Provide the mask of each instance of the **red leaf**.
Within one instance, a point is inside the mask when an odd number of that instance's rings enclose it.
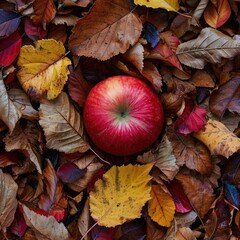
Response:
[[[176,210],[176,212],[182,213],[186,213],[192,210],[192,207],[189,201],[189,200],[184,192],[184,191],[181,184],[176,180],[174,178],[174,180],[168,183],[166,183],[166,185],[173,198],[175,204]]]
[[[21,206],[22,205],[18,205],[18,208],[16,209],[15,216],[14,220],[10,227],[10,231],[17,236],[21,238],[25,233],[27,228],[27,227],[23,214],[24,213],[20,210]]]
[[[207,120],[206,117],[207,110],[203,108],[193,105],[195,104],[191,101],[190,101],[186,103],[186,105],[184,111],[180,117],[176,120],[174,128],[176,132],[182,134],[187,135],[193,132],[197,132],[201,130],[205,125]]]
[[[103,174],[106,172],[102,167],[92,178],[87,187],[87,192],[89,193],[93,190],[95,183],[98,179],[102,178]]]
[[[41,25],[35,26],[37,25],[34,25],[32,20],[30,18],[26,18],[24,27],[25,31],[25,32],[30,39],[34,41],[41,39],[45,37],[47,33],[47,31],[45,31]]]
[[[118,229],[118,226],[113,228],[108,228],[101,226],[96,225],[91,232],[92,238],[95,240],[112,240]]]
[[[18,71],[15,70],[9,74],[4,80],[5,85],[9,85],[15,78],[16,76],[16,72]]]
[[[22,40],[20,34],[17,32],[12,33],[9,37],[2,39],[0,39],[0,67],[4,67],[8,66],[14,61],[18,54],[19,54],[22,43]]]
[[[17,30],[18,27],[20,23],[20,19],[21,15],[15,12],[8,10],[4,10],[0,9],[0,37],[3,37],[8,36]]]
[[[86,171],[86,169],[80,169],[76,164],[69,162],[60,166],[57,171],[57,176],[65,183],[72,183],[85,175]]]

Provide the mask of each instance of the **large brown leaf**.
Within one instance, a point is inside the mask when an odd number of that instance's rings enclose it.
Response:
[[[237,76],[232,79],[219,87],[220,88],[216,90],[211,94],[209,102],[209,106],[212,113],[221,118],[224,114],[226,110],[240,114],[240,76]]]
[[[14,219],[15,212],[17,207],[17,200],[16,198],[18,187],[17,185],[11,176],[11,175],[2,172],[1,168],[0,170],[0,231],[5,231],[7,226],[8,227],[9,227]]]
[[[196,39],[191,40],[186,42],[179,45],[176,51],[177,56],[181,63],[193,68],[202,69],[208,63],[220,63],[223,57],[229,59],[235,56],[240,53],[240,39],[237,37],[232,38],[215,29],[209,28],[204,28]]]
[[[79,113],[75,109],[71,103],[67,94],[63,92],[58,97],[52,101],[45,100],[40,106],[39,112],[40,118],[39,122],[43,129],[47,142],[47,147],[58,150],[62,152],[69,153],[78,152],[86,152],[89,148],[88,144],[84,141],[83,136],[83,122]]]
[[[20,118],[21,118],[22,114],[21,112],[9,97],[4,83],[2,79],[2,75],[0,72],[0,118],[8,127],[11,133],[15,127],[16,124]]]
[[[173,152],[177,160],[177,164],[181,166],[185,164],[189,169],[195,170],[202,174],[210,174],[213,167],[211,160],[210,152],[208,150],[206,146],[189,135],[185,136],[181,134],[177,134],[172,128],[169,128],[167,132],[167,136],[171,143],[172,144]]]
[[[70,36],[69,45],[74,55],[92,57],[101,60],[106,60],[120,53],[124,53],[129,47],[137,42],[140,36],[142,28],[142,24],[139,18],[134,14],[130,10],[127,0],[98,0],[93,7],[87,16],[79,20],[73,29],[72,35]]]
[[[29,121],[25,127],[21,127],[20,124],[17,124],[13,132],[6,135],[6,136],[3,140],[5,144],[5,147],[6,151],[18,150],[22,152],[25,156],[30,158],[30,159],[35,165],[39,173],[42,173],[41,166],[40,161],[41,163],[41,158],[39,152],[39,142],[40,130],[38,126],[35,122],[31,122]]]

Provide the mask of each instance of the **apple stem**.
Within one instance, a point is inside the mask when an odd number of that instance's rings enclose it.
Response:
[[[89,148],[101,161],[102,161],[109,165],[111,165],[111,163],[103,159],[90,145]]]

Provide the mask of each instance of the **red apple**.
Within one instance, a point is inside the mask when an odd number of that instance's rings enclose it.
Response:
[[[164,120],[164,115],[161,103],[156,93],[145,83],[141,80],[130,76],[112,76],[100,82],[94,86],[87,97],[84,107],[84,124],[89,136],[95,145],[102,150],[113,155],[124,156],[133,154],[141,151],[145,149],[155,142],[161,132]]]

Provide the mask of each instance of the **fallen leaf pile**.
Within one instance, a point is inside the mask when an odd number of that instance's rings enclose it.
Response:
[[[85,0],[1,0],[0,5],[0,239],[46,240],[103,240],[132,239],[163,240],[202,239],[223,240],[240,238],[240,48],[240,0],[234,0]],[[164,129],[156,142],[143,152],[127,157],[112,156],[100,150],[90,142],[84,128],[83,113],[86,97],[93,86],[107,77],[116,75],[128,75],[137,77],[149,84],[162,101],[165,114]]]

